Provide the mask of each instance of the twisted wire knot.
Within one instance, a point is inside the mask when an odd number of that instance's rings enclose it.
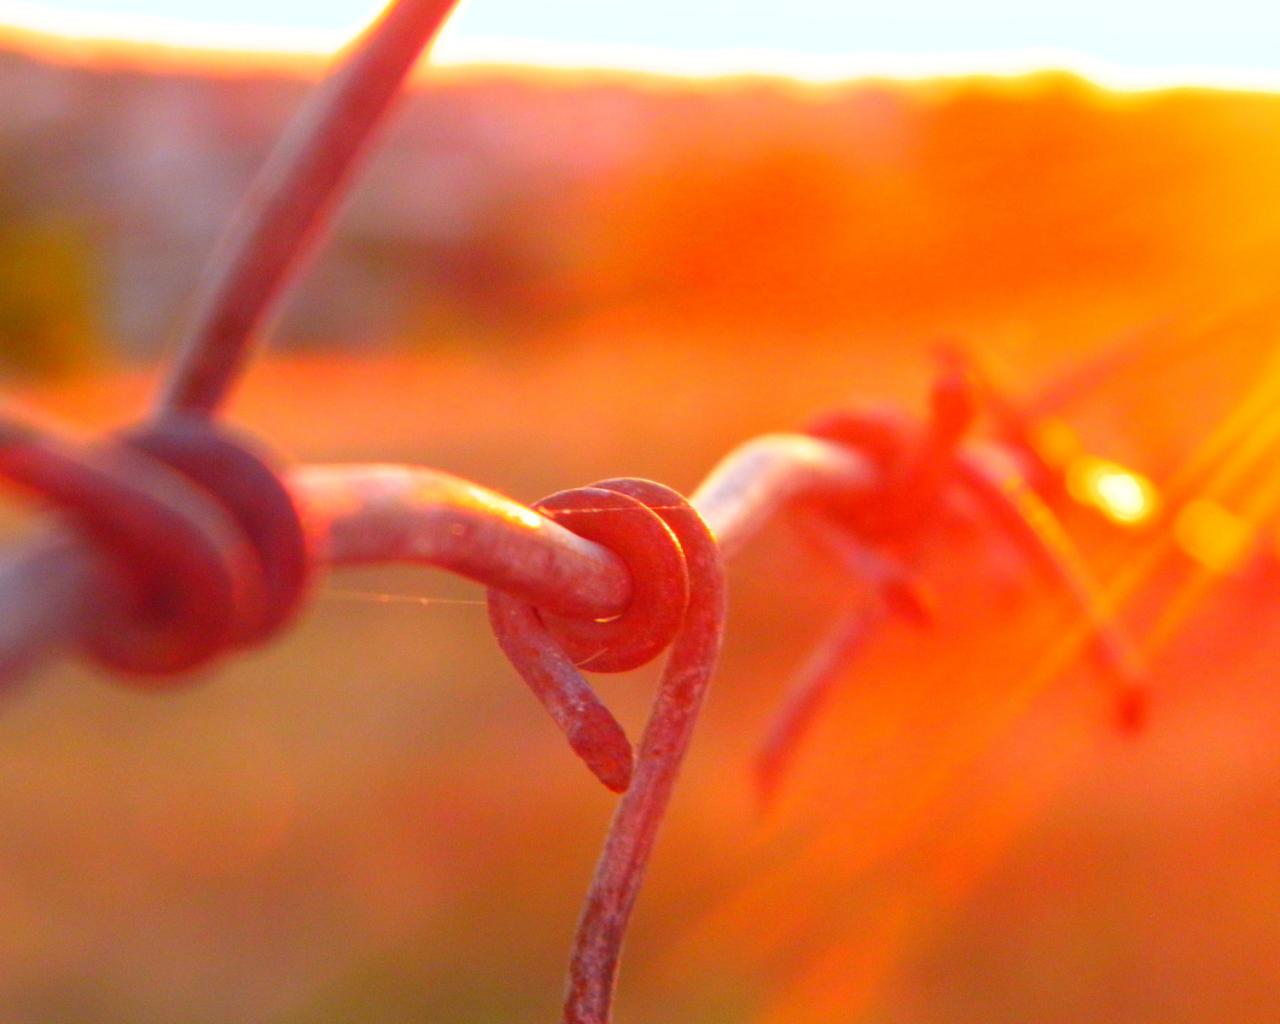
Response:
[[[805,434],[849,448],[868,459],[876,469],[879,485],[868,493],[849,496],[838,500],[824,498],[821,511],[851,533],[866,538],[883,539],[902,534],[906,525],[901,502],[893,499],[901,492],[913,456],[920,448],[924,430],[898,407],[876,405],[864,408],[832,410],[815,418],[805,427]]]
[[[628,788],[634,757],[625,732],[577,669],[611,673],[628,671],[655,659],[676,637],[689,605],[690,579],[684,550],[665,517],[673,507],[667,488],[656,506],[622,490],[633,481],[618,480],[554,493],[531,507],[572,531],[612,550],[628,569],[632,587],[629,604],[618,617],[601,621],[575,620],[549,613],[492,587],[488,594],[490,620],[500,646],[564,733],[574,751],[605,786],[620,793]]]
[[[960,369],[948,368],[937,380],[930,396],[930,416],[921,422],[895,406],[835,410],[813,419],[805,431],[812,436],[849,447],[868,459],[878,468],[881,484],[875,492],[825,506],[824,511],[851,532],[869,540],[888,541],[907,539],[929,524],[936,513],[941,495],[953,476],[956,452],[975,417],[975,397],[971,380]]]
[[[1096,659],[1116,687],[1118,721],[1127,731],[1139,727],[1146,710],[1145,667],[1136,648],[1116,619],[1105,594],[1041,493],[1022,474],[1027,466],[1033,473],[1046,467],[1027,440],[1028,430],[1022,423],[1013,449],[989,444],[962,444],[977,414],[978,383],[964,361],[947,355],[930,399],[930,417],[920,422],[893,408],[839,410],[815,419],[807,430],[812,436],[852,448],[878,468],[880,484],[872,493],[841,502],[828,500],[812,505],[806,525],[818,544],[875,589],[884,607],[919,623],[928,622],[928,596],[912,569],[920,537],[952,511],[989,520],[1041,575],[1070,599],[1090,631]],[[876,611],[856,606],[840,620],[806,666],[782,714],[775,723],[757,761],[761,795],[767,800],[826,690],[856,652]],[[1006,425],[1014,418],[1005,410]]]
[[[302,512],[283,479],[277,459],[255,440],[200,416],[175,414],[119,435],[124,444],[173,469],[214,499],[230,514],[248,545],[254,568],[254,585],[262,598],[255,609],[236,619],[233,646],[251,646],[263,643],[292,620],[306,596],[312,572],[310,536]]]
[[[133,428],[93,445],[77,444],[8,417],[0,418],[0,475],[59,510],[71,527],[92,541],[111,589],[80,615],[79,646],[96,662],[147,687],[206,664],[230,650],[261,643],[291,619],[306,592],[310,566],[308,534],[301,514],[271,459],[255,443],[202,417],[175,415]]]
[[[623,935],[716,663],[723,632],[725,603],[723,559],[716,539],[696,509],[678,492],[649,480],[613,479],[546,498],[534,506],[571,530],[610,548],[625,563],[632,577],[632,598],[622,615],[604,622],[577,622],[549,615],[507,594],[489,591],[490,618],[501,647],[568,737],[572,747],[606,786],[626,793],[617,807],[581,917],[572,953],[563,1019],[568,1024],[607,1024]],[[634,761],[627,735],[578,672],[578,667],[620,672],[644,663],[670,645],[671,651]]]

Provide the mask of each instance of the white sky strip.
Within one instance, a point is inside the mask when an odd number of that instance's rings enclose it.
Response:
[[[779,75],[818,83],[857,77],[913,78],[974,73],[1015,74],[1037,69],[1066,68],[1118,89],[1147,89],[1182,83],[1271,90],[1280,87],[1280,4],[1230,0],[1207,3],[1081,0],[1071,3],[1011,3],[1004,0],[895,0],[893,4],[814,0],[465,0],[434,50],[435,64],[519,64],[555,68],[605,68],[698,77],[749,74]],[[205,50],[321,54],[337,49],[377,12],[367,0],[186,0],[178,5],[169,0],[0,0],[0,22],[26,31],[85,40],[118,39]]]

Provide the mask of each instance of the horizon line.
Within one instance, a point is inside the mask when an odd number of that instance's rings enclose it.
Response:
[[[687,50],[613,44],[554,43],[511,37],[450,38],[447,32],[411,76],[418,84],[427,70],[537,72],[613,76],[713,83],[745,79],[765,79],[805,86],[837,86],[867,80],[912,82],[970,77],[1014,78],[1063,72],[1114,92],[1129,93],[1194,88],[1280,93],[1280,69],[1219,67],[1206,65],[1131,66],[1107,61],[1077,51],[1050,48],[986,51],[926,52],[853,52],[838,55],[762,49]],[[196,22],[150,16],[58,12],[19,0],[0,0],[0,47],[36,57],[77,64],[114,63],[218,72],[281,72],[316,77],[364,28],[356,25],[347,31]]]

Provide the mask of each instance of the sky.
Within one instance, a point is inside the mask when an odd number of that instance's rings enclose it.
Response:
[[[693,72],[780,71],[818,79],[858,74],[1022,69],[1066,65],[1104,79],[1129,79],[1136,85],[1186,81],[1276,85],[1280,79],[1280,0],[1216,0],[1209,2],[1130,0],[1023,0],[894,0],[885,3],[848,0],[463,0],[435,51],[442,63],[509,61],[577,66],[615,66]],[[0,0],[0,23],[101,36],[121,35],[235,48],[322,51],[336,48],[376,13],[379,4],[355,0]]]

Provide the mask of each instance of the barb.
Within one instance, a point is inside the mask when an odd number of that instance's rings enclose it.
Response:
[[[654,509],[624,493],[596,486],[558,493],[537,503],[534,508],[572,526],[578,534],[607,545],[626,561],[632,582],[632,595],[624,612],[611,620],[580,622],[540,615],[536,608],[492,588],[489,592],[491,622],[500,646],[567,737],[571,746],[606,787],[618,792],[626,791],[632,775],[631,748],[624,731],[577,672],[575,665],[600,672],[624,672],[653,660],[671,641],[685,619],[690,583],[684,553],[663,517],[672,508]]]
[[[876,629],[889,617],[896,617],[921,630],[934,625],[933,601],[917,577],[903,563],[833,524],[828,518],[811,512],[800,518],[800,525],[825,555],[833,556],[844,571],[872,589],[872,601],[857,596],[835,616],[829,628],[783,688],[783,699],[756,753],[753,770],[759,807],[765,812],[773,805],[784,777],[841,680],[847,677],[852,662],[866,649]]]
[[[264,641],[290,620],[307,590],[311,566],[305,528],[289,494],[264,458],[230,433],[201,419],[163,421],[121,436],[112,445],[77,446],[11,416],[0,417],[0,475],[66,513],[72,525],[105,556],[96,564],[103,591],[113,597],[88,606],[77,600],[57,638],[78,643],[97,661],[119,673],[169,677],[188,672],[230,649]],[[32,565],[40,566],[62,548],[54,540],[35,547]],[[0,664],[25,660],[20,652],[0,655]]]
[[[968,373],[950,365],[933,392],[933,419],[924,428],[898,416],[846,410],[820,418],[810,429],[813,433],[850,446],[873,450],[883,470],[885,481],[879,502],[836,509],[834,519],[849,533],[906,545],[937,521],[937,509],[946,487],[965,492],[1048,580],[1065,591],[1090,626],[1102,664],[1129,689],[1146,673],[1140,657],[1115,619],[1114,614],[1077,550],[1050,508],[1019,471],[1019,460],[1012,450],[990,442],[958,443],[974,417]]]
[[[756,753],[753,768],[757,799],[762,809],[767,810],[772,806],[782,781],[802,743],[804,736],[815,723],[857,654],[865,649],[868,641],[885,614],[883,607],[855,603],[836,616],[833,624],[813,648],[786,688],[782,702]]]
[[[635,778],[615,813],[583,910],[573,948],[564,1013],[565,1024],[607,1024],[624,934],[713,672],[721,644],[726,607],[723,560],[714,536],[695,508],[670,489],[647,481],[615,480],[599,485],[635,498],[655,509],[675,534],[685,558],[690,584],[688,607],[663,672],[657,696],[637,754]]]
[[[1145,674],[1145,667],[1136,648],[1117,624],[1110,605],[1070,539],[1050,509],[1014,470],[1008,458],[994,447],[982,447],[963,453],[957,462],[957,482],[982,505],[1038,570],[1052,583],[1063,588],[1092,629],[1097,653],[1102,664],[1123,684],[1125,695]]]
[[[228,231],[209,262],[180,351],[158,403],[159,410],[182,409],[212,414],[224,399],[244,363],[256,332],[278,305],[324,227],[406,75],[441,26],[458,0],[396,0],[353,46],[343,64],[309,98],[252,185]]]
[[[897,558],[866,543],[856,536],[836,526],[826,517],[811,512],[799,518],[800,525],[823,554],[834,559],[847,574],[869,586],[888,611],[921,629],[930,628],[934,623],[934,601],[929,591],[917,575]]]
[[[120,449],[85,450],[6,416],[0,424],[0,475],[66,513],[81,531],[96,542],[105,557],[98,565],[109,575],[116,599],[70,621],[60,631],[66,639],[78,642],[100,662],[123,672],[166,674],[188,671],[213,658],[226,644],[237,620],[256,615],[261,600],[245,567],[250,554],[225,511],[169,469]]]
[[[1033,565],[1067,593],[1087,623],[1104,668],[1118,680],[1117,721],[1127,731],[1135,731],[1145,719],[1144,669],[1136,649],[1117,622],[1090,572],[1048,506],[1018,471],[1016,449],[961,442],[975,418],[977,386],[973,373],[959,354],[943,349],[943,372],[931,394],[931,418],[921,425],[892,407],[839,410],[816,419],[810,432],[866,454],[879,468],[882,481],[873,494],[852,502],[826,502],[810,510],[803,522],[807,530],[850,574],[869,584],[884,607],[919,626],[931,623],[929,601],[903,556],[913,555],[922,538],[944,519],[947,498],[957,491],[967,494]],[[864,648],[869,632],[884,616],[870,609],[843,613],[787,687],[788,698],[757,756],[756,780],[762,807],[771,803],[781,778],[850,661]]]

